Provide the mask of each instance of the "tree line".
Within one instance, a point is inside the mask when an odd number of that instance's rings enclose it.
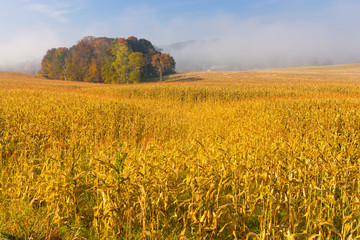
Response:
[[[122,38],[108,38],[104,37],[98,38],[91,37],[85,37],[75,45],[70,48],[53,48],[47,51],[42,61],[40,73],[49,78],[54,79],[77,81],[113,83],[135,83],[159,76],[161,81],[163,74],[175,73],[175,60],[168,54],[161,53],[161,50],[156,49],[151,42],[145,39],[137,39],[136,37]]]

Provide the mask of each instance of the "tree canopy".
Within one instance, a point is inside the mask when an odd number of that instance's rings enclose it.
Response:
[[[172,67],[173,69],[175,65],[175,63],[174,59],[168,54],[158,53],[152,56],[152,64],[157,70],[160,74],[160,81],[164,80],[162,78],[163,72],[171,71]]]
[[[151,42],[145,39],[137,39],[136,37],[122,38],[97,38],[89,36],[85,37],[76,44],[70,48],[55,48],[48,50],[43,58],[40,73],[49,78],[74,81],[101,82],[108,83],[135,83],[140,82],[147,78],[153,78],[159,75],[161,80],[163,74],[175,73],[175,60],[168,54],[163,54],[153,46]],[[167,60],[155,61],[153,56],[158,56]]]

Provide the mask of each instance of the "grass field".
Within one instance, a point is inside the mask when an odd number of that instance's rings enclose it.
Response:
[[[241,72],[187,73],[167,77],[166,82],[125,85],[110,85],[48,80],[29,75],[0,72],[0,239],[256,239],[360,239],[360,64],[347,65]]]

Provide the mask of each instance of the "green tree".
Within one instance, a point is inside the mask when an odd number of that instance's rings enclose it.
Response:
[[[129,56],[132,52],[132,50],[130,49],[128,44],[125,39],[121,38],[119,38],[114,46],[113,51],[113,53],[115,57],[115,61],[113,62],[113,66],[116,72],[119,79],[119,83],[128,83],[129,81],[130,66],[129,61]]]
[[[130,82],[137,83],[141,81],[141,76],[142,70],[145,64],[145,61],[142,53],[138,52],[134,52],[129,55],[129,62],[131,73],[130,71],[129,80]]]
[[[118,83],[118,80],[116,72],[114,68],[113,63],[115,58],[112,56],[107,56],[107,60],[104,64],[101,69],[101,76],[102,78],[105,83]]]

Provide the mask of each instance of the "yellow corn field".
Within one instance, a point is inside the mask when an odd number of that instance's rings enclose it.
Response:
[[[110,85],[46,80],[29,75],[0,72],[0,239],[184,239],[360,239],[360,65],[352,65],[243,72],[202,73],[180,74],[167,77],[167,82],[126,85]]]

